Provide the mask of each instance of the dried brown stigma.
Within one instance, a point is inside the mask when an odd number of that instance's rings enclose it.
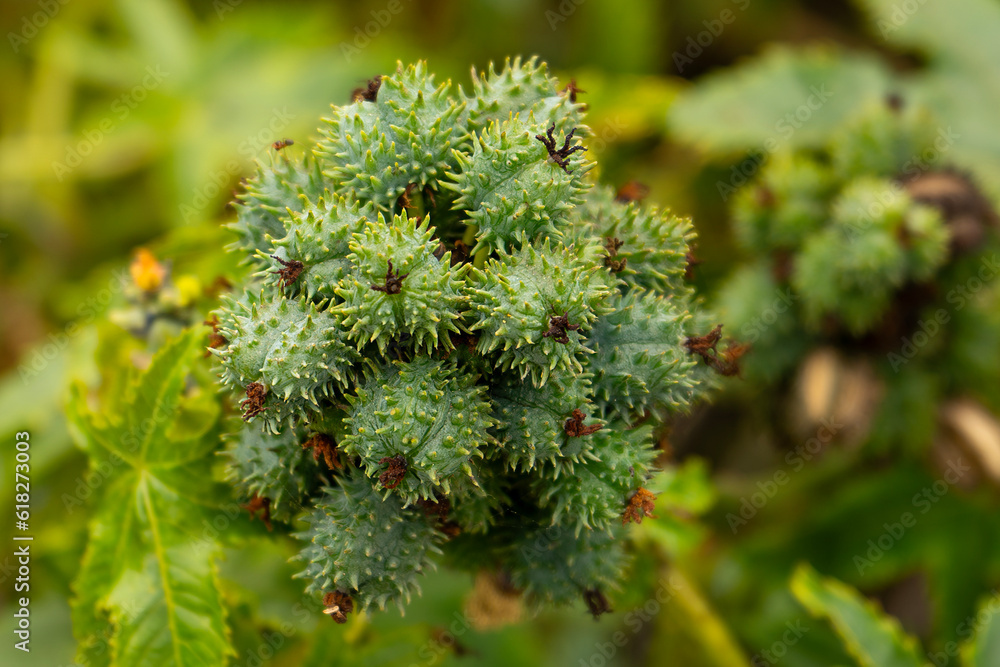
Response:
[[[586,589],[583,594],[583,598],[588,610],[596,620],[602,615],[613,611],[607,598],[599,589]]]
[[[309,439],[302,444],[303,449],[312,449],[314,460],[318,461],[321,455],[323,457],[326,464],[330,469],[334,470],[342,468],[342,464],[338,456],[339,453],[337,449],[334,441],[330,436],[320,433],[316,433]]]
[[[577,103],[577,94],[588,92],[577,86],[575,79],[571,79],[570,81],[560,92],[568,94],[570,102],[574,104]]]
[[[637,202],[645,199],[648,195],[650,190],[649,186],[634,180],[626,183],[617,190],[615,200],[621,203]]]
[[[575,133],[577,128],[573,128],[565,138],[563,147],[556,149],[556,141],[553,135],[555,128],[554,122],[548,128],[545,135],[535,135],[535,138],[541,142],[545,147],[548,153],[549,158],[563,169],[567,173],[573,173],[568,167],[569,156],[578,151],[583,151],[586,149],[582,145],[570,146],[570,143]]]
[[[710,352],[715,352],[717,344],[721,339],[721,333],[723,325],[720,324],[715,327],[707,334],[700,336],[693,336],[687,337],[684,343],[684,347],[691,353],[703,356]]]
[[[301,261],[295,260],[285,260],[275,255],[271,255],[270,257],[280,263],[283,267],[282,269],[270,272],[278,276],[282,287],[288,287],[296,282],[304,269],[304,265]]]
[[[651,492],[641,487],[630,497],[622,516],[622,525],[630,522],[641,523],[644,517],[655,518],[652,512],[654,508],[655,495]]]
[[[580,329],[580,324],[569,324],[568,311],[562,315],[551,315],[549,322],[549,329],[541,335],[546,338],[550,337],[557,342],[564,344],[569,344],[568,331],[576,331]]]
[[[607,237],[604,241],[604,246],[607,253],[603,261],[604,265],[610,270],[615,273],[621,272],[627,266],[627,258],[616,259],[619,250],[625,243],[619,239],[614,237]]]
[[[209,341],[207,347],[210,349],[219,349],[224,347],[229,342],[219,331],[219,320],[214,314],[211,320],[206,320],[202,323],[212,328],[212,332],[209,337]],[[204,355],[206,358],[212,355],[207,349]]]
[[[362,101],[375,102],[381,85],[381,75],[377,75],[368,81],[365,87],[355,89],[352,93],[351,97],[354,102]]]
[[[398,204],[404,209],[409,209],[413,208],[413,203],[411,198],[411,194],[415,188],[419,187],[419,183],[409,183],[403,193],[397,200]]]
[[[748,343],[741,344],[737,343],[730,343],[722,353],[716,357],[714,363],[709,363],[713,368],[723,376],[736,376],[740,375],[740,367],[739,362],[742,357],[751,347]]]
[[[408,468],[407,460],[401,453],[392,457],[384,457],[379,461],[379,465],[387,465],[387,469],[379,474],[379,481],[386,489],[393,489],[397,487],[404,478]]]
[[[272,531],[272,526],[270,518],[270,509],[271,499],[267,497],[262,497],[255,494],[248,503],[242,506],[249,512],[251,519],[256,518],[257,512],[261,512],[261,519],[264,523],[268,531]]]
[[[387,294],[399,294],[402,289],[402,281],[410,274],[398,274],[395,272],[391,259],[388,263],[388,267],[384,281],[384,285],[371,284],[370,289]]]
[[[333,620],[339,624],[346,623],[346,615],[352,612],[354,608],[354,604],[352,598],[348,595],[340,591],[332,591],[325,594],[322,600],[324,607],[323,613],[329,615]]]
[[[689,353],[701,356],[704,362],[723,376],[731,376],[740,374],[739,362],[743,355],[750,349],[750,345],[730,342],[721,353],[716,349],[721,337],[722,325],[718,324],[709,333],[702,336],[691,336],[686,339],[684,345]]]
[[[602,424],[583,425],[586,415],[579,409],[574,409],[571,417],[566,420],[564,424],[564,432],[570,437],[578,437],[592,434],[603,428]]]
[[[246,386],[246,394],[247,398],[241,401],[241,407],[243,410],[243,420],[248,421],[260,414],[265,410],[265,400],[267,393],[266,387],[262,383],[253,382]]]

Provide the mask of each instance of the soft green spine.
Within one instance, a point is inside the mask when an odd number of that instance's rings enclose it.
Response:
[[[337,590],[350,594],[362,612],[374,606],[383,609],[390,603],[402,610],[414,592],[420,593],[418,577],[434,567],[430,557],[439,551],[440,536],[429,520],[418,510],[404,508],[396,495],[382,496],[359,471],[353,470],[338,480],[338,487],[326,489],[307,518],[309,529],[297,536],[309,543],[295,558],[306,563],[305,569],[297,575],[307,580],[307,592],[321,593]]]
[[[499,352],[498,363],[502,368],[515,370],[523,378],[529,377],[536,386],[544,384],[552,374],[582,373],[582,357],[592,351],[585,346],[585,334],[600,314],[608,312],[604,301],[609,292],[610,279],[599,271],[593,271],[598,250],[596,245],[564,247],[560,244],[553,245],[547,240],[534,247],[524,238],[522,248],[516,253],[489,260],[483,270],[475,271],[470,299],[475,323],[470,328],[479,335],[478,350],[484,354]],[[550,331],[552,317],[563,317],[580,329],[564,331],[567,342],[560,342],[555,335],[544,335]]]
[[[280,521],[289,522],[302,510],[303,502],[312,490],[319,473],[317,465],[311,453],[303,449],[294,429],[288,429],[277,435],[263,432],[254,425],[244,425],[239,432],[232,436],[227,450],[229,461],[226,475],[228,480],[236,486],[246,498],[258,497],[270,499],[269,510],[271,518]]]
[[[388,222],[381,214],[352,237],[348,259],[354,267],[351,277],[343,280],[335,292],[342,302],[335,310],[340,317],[351,338],[361,343],[375,342],[383,354],[390,341],[397,341],[405,334],[413,346],[429,353],[439,345],[451,346],[449,334],[461,332],[458,323],[465,309],[466,298],[462,276],[464,269],[450,266],[450,255],[445,254],[439,259],[435,254],[439,244],[432,237],[432,229],[428,217],[417,219],[404,214]],[[387,293],[372,289],[372,286],[384,286],[390,261],[395,275],[405,275],[399,293]]]
[[[375,101],[359,100],[349,105],[334,108],[316,152],[325,163],[325,173],[336,185],[338,193],[369,201],[384,212],[390,210],[411,184],[434,187],[446,171],[455,167],[453,149],[462,146],[468,135],[459,123],[465,104],[452,98],[451,81],[436,86],[424,62],[404,68],[401,62],[394,75],[382,77]]]
[[[301,211],[292,211],[284,221],[284,234],[276,239],[268,238],[273,249],[262,257],[270,265],[266,274],[268,284],[285,283],[280,275],[285,266],[279,259],[285,262],[297,261],[302,263],[302,272],[291,285],[283,285],[290,294],[304,293],[310,299],[332,299],[341,281],[351,274],[353,266],[348,258],[352,236],[362,230],[367,222],[375,218],[374,209],[370,204],[361,205],[356,201],[333,195],[326,191],[315,204],[308,201]]]
[[[849,183],[831,205],[832,224],[809,237],[803,244],[795,265],[791,283],[802,298],[807,321],[818,327],[823,315],[836,314],[853,333],[859,334],[873,325],[887,306],[894,291],[910,280],[925,280],[947,257],[947,232],[937,212],[912,202],[906,194],[885,179],[862,178]]]
[[[399,362],[376,369],[350,399],[352,409],[346,422],[352,428],[342,444],[345,452],[359,457],[369,477],[377,478],[386,467],[382,459],[403,456],[406,463],[406,474],[394,489],[383,489],[386,494],[395,493],[407,504],[433,497],[438,490],[448,495],[453,479],[472,476],[471,460],[484,455],[484,450],[493,445],[487,431],[492,426],[491,407],[485,397],[485,388],[475,385],[473,377],[460,373],[450,364],[426,358],[418,358],[411,362]]]
[[[469,218],[477,226],[475,251],[497,248],[503,252],[537,238],[558,237],[574,206],[581,204],[588,185],[583,178],[590,166],[579,151],[571,155],[567,167],[563,168],[551,159],[545,146],[536,136],[546,134],[545,126],[537,123],[533,117],[513,116],[500,122],[493,122],[477,136],[471,157],[457,151],[455,155],[461,169],[454,177],[455,183],[446,186],[459,193],[453,208],[468,211]],[[561,148],[565,139],[565,133],[554,133],[556,148]]]

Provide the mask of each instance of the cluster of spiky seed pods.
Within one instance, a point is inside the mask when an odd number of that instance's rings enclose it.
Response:
[[[789,418],[773,420],[777,431],[787,429],[794,442],[813,437],[825,419],[837,423],[835,442],[878,451],[922,452],[935,443],[968,440],[952,432],[993,432],[994,426],[971,428],[968,423],[996,423],[988,414],[1000,410],[1000,394],[996,387],[1000,292],[994,279],[1000,272],[998,222],[991,203],[968,174],[949,163],[950,129],[919,106],[892,96],[885,104],[868,108],[830,134],[827,144],[773,155],[761,168],[757,177],[734,197],[733,212],[736,236],[751,258],[725,282],[719,298],[719,312],[731,331],[755,347],[744,366],[748,382],[771,389],[770,398]],[[966,415],[964,426],[955,427],[956,414]]]
[[[533,604],[599,598],[619,581],[627,564],[621,526],[652,511],[652,495],[642,487],[653,472],[654,426],[689,406],[704,388],[701,364],[684,343],[695,332],[694,297],[685,280],[693,231],[688,220],[617,198],[612,190],[593,184],[584,146],[588,133],[574,86],[562,90],[535,59],[474,75],[471,95],[447,82],[436,86],[422,63],[373,80],[326,120],[319,141],[299,160],[288,146],[249,180],[239,202],[234,247],[259,269],[241,297],[227,302],[217,314],[222,381],[240,397],[246,424],[230,448],[232,479],[278,522],[304,518],[302,561],[309,591],[362,609],[404,604],[429,566],[444,557],[451,566],[499,572]]]

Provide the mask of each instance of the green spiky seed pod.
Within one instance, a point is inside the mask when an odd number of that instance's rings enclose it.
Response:
[[[486,72],[481,74],[473,70],[472,76],[473,82],[472,95],[469,99],[467,110],[469,130],[482,133],[492,123],[499,123],[516,114],[524,118],[532,115],[541,126],[547,127],[551,124],[564,131],[579,126],[582,106],[573,100],[571,90],[558,91],[556,80],[548,75],[546,65],[533,57],[523,63],[521,58],[507,59],[501,72],[497,74],[491,62]]]
[[[251,425],[246,425],[233,437],[228,449],[228,454],[231,462],[227,469],[227,477],[247,498],[258,497],[268,499],[270,518],[288,523],[302,508],[302,502],[318,477],[317,466],[313,456],[303,448],[294,430],[289,429],[278,435],[268,434]]]
[[[323,193],[325,186],[317,161],[307,156],[301,163],[281,156],[269,167],[259,164],[255,175],[244,182],[244,193],[239,196],[235,206],[238,215],[237,221],[229,227],[239,236],[231,249],[251,251],[250,257],[254,257],[254,251],[269,252],[272,246],[267,237],[280,238],[285,235],[284,220],[291,211],[301,211],[308,201],[315,201]]]
[[[940,145],[935,148],[935,142],[942,136],[935,120],[925,108],[918,105],[905,105],[901,108],[895,108],[891,105],[877,105],[860,116],[858,120],[843,128],[832,137],[829,146],[830,160],[839,178],[845,180],[861,177],[878,177],[891,178],[902,174],[910,176],[926,169],[924,162],[928,150],[936,153],[942,149]]]
[[[684,282],[689,260],[687,249],[694,238],[694,229],[689,219],[679,217],[669,212],[616,201],[614,191],[607,187],[595,187],[588,194],[585,204],[577,209],[575,213],[588,228],[602,240],[604,265],[629,286],[664,293],[688,290]]]
[[[554,378],[539,388],[511,378],[495,385],[490,395],[496,410],[499,437],[502,443],[502,454],[510,469],[527,471],[535,468],[536,464],[546,462],[554,465],[560,457],[569,462],[576,461],[586,448],[575,442],[569,443],[565,427],[566,421],[573,417],[573,410],[581,410],[588,419],[592,410],[589,399],[590,388],[585,375],[574,375],[568,383]]]
[[[453,477],[471,476],[470,460],[481,456],[490,441],[487,431],[491,424],[491,407],[484,397],[484,388],[473,385],[473,377],[460,374],[448,363],[421,358],[409,363],[400,362],[378,369],[349,400],[353,408],[347,420],[352,432],[343,442],[344,451],[360,457],[369,477],[378,478],[387,470],[387,461],[401,456],[402,478],[389,480],[381,476],[380,483],[385,490],[392,489],[409,504],[423,498],[431,498],[437,489],[448,495]]]
[[[580,598],[582,591],[616,589],[629,561],[620,542],[621,527],[610,531],[583,531],[578,537],[571,527],[555,525],[535,528],[511,537],[506,563],[515,586],[523,590],[530,601],[536,604],[563,604]]]
[[[213,351],[221,358],[223,368],[222,381],[240,392],[255,382],[263,386],[267,391],[262,417],[269,428],[276,431],[280,422],[303,409],[318,408],[318,399],[330,395],[337,387],[346,385],[352,373],[352,364],[359,358],[356,350],[345,343],[346,336],[333,316],[312,303],[301,299],[268,300],[248,292],[242,300],[229,299],[217,329],[229,344]]]
[[[450,267],[450,255],[445,254],[439,259],[435,252],[440,244],[432,238],[430,222],[426,216],[422,219],[411,218],[405,214],[394,218],[391,224],[380,214],[377,221],[367,224],[362,232],[355,235],[350,244],[351,254],[349,259],[355,267],[352,279],[344,281],[335,293],[344,301],[337,309],[351,338],[366,343],[375,341],[382,353],[390,343],[406,334],[413,346],[431,351],[439,344],[450,346],[449,332],[460,333],[456,324],[464,310],[465,297],[461,277],[463,269]]]
[[[822,226],[829,198],[833,193],[835,182],[830,168],[808,155],[780,154],[762,168],[757,185],[740,190],[735,197],[733,205],[735,230],[740,242],[755,253],[768,253],[775,249],[796,247],[810,234]]]
[[[938,212],[912,202],[906,194],[887,181],[876,179],[860,179],[849,184],[832,204],[833,225],[812,235],[803,245],[791,282],[804,298],[805,316],[818,325],[821,317],[832,312],[837,312],[852,332],[859,333],[871,326],[885,309],[893,292],[909,280],[925,279],[945,260],[947,249],[947,232]]]
[[[423,62],[404,68],[400,62],[395,75],[381,77],[374,100],[359,99],[346,107],[335,107],[317,151],[326,164],[325,173],[335,182],[339,193],[370,201],[381,210],[389,210],[411,184],[434,187],[445,171],[455,166],[452,149],[461,145],[467,135],[458,122],[466,102],[453,99],[451,81],[436,87]]]
[[[681,345],[686,335],[684,326],[688,315],[661,297],[638,291],[619,298],[613,313],[597,322],[587,341],[595,352],[587,364],[594,377],[593,384],[597,402],[607,416],[616,415],[627,422],[651,408],[659,407],[673,413],[686,408],[692,400],[696,384],[689,373],[695,362],[682,352]]]
[[[772,156],[735,205],[760,223],[759,233],[739,235],[751,259],[727,280],[717,300],[727,330],[754,346],[744,368],[746,380],[762,387],[748,411],[773,415],[774,441],[812,437],[819,421],[831,415],[850,426],[835,435],[832,447],[847,445],[861,460],[869,457],[923,459],[949,445],[947,405],[973,397],[995,415],[1000,408],[1000,400],[989,377],[996,376],[996,341],[1000,338],[995,281],[980,281],[980,276],[995,275],[996,215],[971,174],[961,174],[947,162],[955,157],[946,150],[955,137],[919,107],[894,96],[884,108],[871,109],[831,132],[827,144],[798,149],[790,156]],[[810,192],[800,188],[795,198],[775,194],[772,198],[752,196],[768,183],[795,183],[805,176],[793,172],[810,163],[827,172],[829,187]],[[794,211],[816,211],[804,217]]]
[[[592,434],[591,453],[583,462],[573,466],[572,472],[565,472],[558,466],[542,468],[542,474],[535,482],[544,506],[552,505],[553,523],[569,526],[577,535],[584,529],[609,530],[614,523],[620,521],[628,496],[639,488],[646,479],[655,453],[649,445],[652,431],[649,424],[630,430],[623,424],[617,422]],[[599,458],[592,452],[600,452]]]
[[[489,261],[483,270],[475,272],[476,288],[470,298],[476,320],[471,329],[480,334],[478,349],[483,353],[500,352],[499,365],[516,370],[522,378],[530,376],[535,385],[542,385],[553,372],[579,373],[582,369],[581,356],[589,352],[583,334],[600,315],[609,311],[603,302],[609,292],[607,275],[584,268],[596,264],[597,246],[561,248],[553,247],[547,239],[536,249],[523,237],[521,251]]]
[[[308,518],[310,529],[299,537],[310,542],[296,559],[307,562],[305,570],[298,575],[308,580],[307,591],[319,592],[337,590],[349,593],[363,611],[375,606],[383,610],[390,602],[402,610],[414,592],[419,592],[418,577],[434,565],[429,556],[440,551],[436,544],[439,536],[430,521],[418,510],[403,508],[400,500],[394,494],[383,498],[357,470],[340,479],[338,489],[329,489],[316,501],[315,508]]]
[[[374,219],[374,208],[369,204],[362,206],[358,202],[326,194],[316,204],[308,203],[302,211],[294,211],[285,220],[284,235],[272,241],[273,251],[265,256],[272,269],[266,273],[269,283],[292,288],[291,293],[304,292],[308,298],[332,298],[339,283],[351,272],[352,264],[348,258],[352,236],[363,230],[366,222]],[[293,261],[302,263],[300,271],[289,281],[286,264]]]
[[[541,234],[548,236],[556,235],[575,205],[582,203],[586,187],[583,178],[589,167],[578,152],[569,154],[567,163],[562,166],[553,160],[545,143],[549,137],[540,138],[547,130],[531,118],[514,116],[499,123],[491,123],[486,131],[478,135],[471,158],[456,152],[461,168],[450,187],[460,194],[453,205],[457,209],[466,210],[478,229],[474,253],[483,248],[498,248],[502,251],[523,243],[522,235],[529,242]],[[568,141],[568,133],[552,133],[554,143],[561,146]]]
[[[349,104],[335,108],[306,164],[279,159],[247,185],[234,248],[258,266],[241,299],[225,301],[214,340],[223,382],[241,405],[248,428],[267,431],[256,438],[246,434],[231,449],[231,479],[256,507],[270,499],[284,521],[297,501],[309,526],[300,555],[309,592],[332,600],[333,617],[341,622],[352,607],[404,606],[420,573],[435,561],[474,571],[492,567],[507,572],[534,605],[581,599],[600,610],[603,590],[615,587],[624,566],[621,524],[655,454],[652,432],[706,390],[705,367],[687,347],[685,336],[712,329],[686,281],[693,233],[689,221],[656,209],[616,201],[612,190],[594,183],[575,82],[561,88],[534,58],[475,75],[470,97],[446,83],[437,87],[422,63],[370,81]]]

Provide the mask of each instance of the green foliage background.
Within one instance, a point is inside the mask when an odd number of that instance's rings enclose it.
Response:
[[[146,246],[203,287],[240,271],[224,253],[232,192],[276,139],[312,137],[317,118],[374,74],[423,58],[439,76],[466,82],[468,68],[516,54],[539,54],[563,81],[575,78],[590,106],[591,146],[606,183],[645,182],[652,201],[693,217],[700,236],[697,282],[709,294],[742,258],[731,238],[728,208],[717,187],[777,132],[775,123],[818,86],[828,85],[834,96],[786,141],[789,148],[816,147],[856,111],[895,92],[925,104],[960,136],[948,161],[974,171],[991,198],[1000,192],[1000,131],[995,120],[1000,96],[1000,6],[992,0],[861,0],[832,3],[778,0],[656,2],[644,0],[451,0],[347,1],[17,0],[0,5],[0,219],[0,436],[7,445],[16,431],[31,431],[34,555],[32,578],[33,652],[28,658],[12,650],[11,618],[2,617],[4,664],[70,665],[76,654],[69,599],[102,593],[70,589],[81,572],[88,522],[116,485],[87,471],[88,458],[70,436],[87,419],[66,409],[71,385],[90,402],[90,412],[120,411],[124,369],[150,350],[107,319],[110,310],[123,308],[128,291],[119,277],[138,246]],[[733,381],[713,413],[721,427],[676,433],[678,467],[660,478],[657,516],[635,530],[636,565],[611,614],[594,623],[581,607],[548,612],[494,632],[462,631],[463,657],[431,639],[461,616],[468,578],[442,571],[430,576],[405,619],[391,613],[337,627],[310,608],[287,560],[292,545],[269,539],[261,524],[235,512],[211,548],[221,554],[217,574],[236,664],[560,664],[598,664],[619,631],[626,640],[607,664],[759,665],[792,623],[809,628],[774,661],[790,665],[916,665],[965,638],[960,624],[993,594],[1000,579],[996,491],[989,485],[948,495],[865,577],[850,560],[912,504],[909,499],[940,476],[924,449],[864,456],[838,448],[804,469],[736,536],[725,517],[779,468],[783,453],[768,441],[771,397],[761,386]],[[997,631],[987,622],[978,646],[967,645],[949,664],[999,665]],[[218,401],[210,395],[177,426],[193,437],[219,430]],[[923,594],[893,603],[894,585],[916,579]],[[910,635],[860,598],[856,589],[880,599]],[[13,594],[7,552],[0,554],[5,612]],[[852,585],[848,588],[796,566],[803,561]],[[212,308],[207,297],[192,304],[192,321]],[[8,480],[14,463],[5,445],[0,470]],[[13,516],[0,518],[5,535],[13,531]],[[194,356],[189,362],[204,376],[208,366]]]

